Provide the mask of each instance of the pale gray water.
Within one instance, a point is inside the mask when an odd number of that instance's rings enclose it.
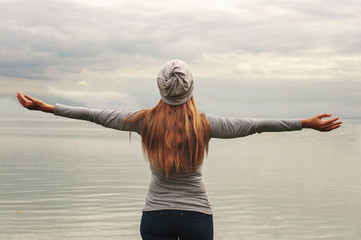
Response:
[[[45,239],[140,239],[139,230],[139,221],[147,190],[149,175],[148,165],[143,161],[138,137],[133,137],[133,143],[129,144],[127,133],[103,128],[90,123],[51,117],[46,120],[38,120],[0,119],[0,239],[32,240]],[[321,133],[308,130],[289,133],[269,133],[231,140],[211,140],[209,155],[204,164],[204,174],[214,211],[215,239],[286,239],[328,239],[357,240],[361,238],[361,120],[345,120],[342,128],[331,133]]]

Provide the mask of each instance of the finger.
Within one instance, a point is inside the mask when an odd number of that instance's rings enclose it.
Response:
[[[335,119],[325,120],[325,125],[331,124],[332,123],[338,120],[340,118],[333,118]]]
[[[17,94],[17,98],[20,104],[25,105],[23,103],[23,99],[18,95]]]
[[[19,100],[25,98],[23,96],[19,91],[17,94],[17,97]]]
[[[21,93],[19,92],[17,95],[17,97],[20,103],[25,107],[26,107],[26,103],[27,101]]]
[[[334,123],[331,125],[325,128],[326,131],[330,131],[337,128],[341,127],[342,122],[337,122],[335,123]]]
[[[325,131],[330,131],[338,128],[342,125],[336,125],[332,126],[326,129],[328,130]]]
[[[326,117],[330,117],[333,115],[329,114],[322,114],[318,115],[318,118],[321,119]]]
[[[37,99],[33,98],[32,97],[28,95],[24,95],[25,98],[33,102],[37,101]]]
[[[20,98],[21,94],[19,91],[17,94],[17,98],[19,101],[20,103],[21,97]]]
[[[335,122],[332,124],[336,125],[340,125],[344,122],[340,121],[337,121],[339,122]]]
[[[19,92],[17,96],[19,100],[19,98],[22,99],[23,101],[27,101],[25,97],[20,93]],[[26,96],[26,95],[25,94],[25,96]]]
[[[342,124],[342,121],[337,121],[339,122],[333,122],[329,124],[330,126],[334,125],[338,125]]]

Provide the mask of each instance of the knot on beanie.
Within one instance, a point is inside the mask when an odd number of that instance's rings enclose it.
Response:
[[[187,64],[180,60],[171,60],[164,65],[161,69],[159,73],[157,78],[157,82],[161,97],[164,102],[170,105],[181,105],[188,101],[191,98],[194,86],[193,81],[193,77],[191,72]]]

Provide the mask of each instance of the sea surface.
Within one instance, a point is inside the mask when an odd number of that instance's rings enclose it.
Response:
[[[50,116],[44,119],[0,118],[0,239],[29,240],[69,239],[73,240],[112,239],[140,239],[139,225],[150,176],[149,166],[143,159],[139,138],[135,133],[130,144],[128,133],[104,128],[91,123]],[[290,240],[302,239],[361,240],[361,119],[346,119],[341,129],[328,133],[321,133],[307,129],[295,132],[271,133],[256,134],[248,137],[228,140],[211,139],[209,155],[205,160],[203,171],[214,213],[215,240],[238,240],[242,239],[261,240],[279,239]]]

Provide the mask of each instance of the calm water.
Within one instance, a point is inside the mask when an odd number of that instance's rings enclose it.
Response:
[[[47,120],[38,120],[0,119],[0,239],[32,240],[47,239],[140,239],[139,230],[139,222],[150,176],[148,166],[143,160],[138,136],[134,136],[130,145],[127,133],[103,128],[90,123],[58,118],[50,116]],[[345,120],[343,128],[331,133],[321,133],[308,130],[289,133],[269,133],[231,140],[211,140],[209,155],[205,162],[204,173],[214,212],[215,239],[254,239],[328,239],[357,240],[361,239],[361,120]]]

